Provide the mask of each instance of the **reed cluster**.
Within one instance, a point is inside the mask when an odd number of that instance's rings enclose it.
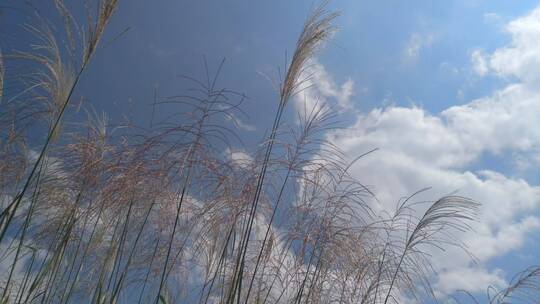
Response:
[[[307,108],[299,116],[299,125],[291,127],[282,122],[293,96],[300,93],[309,77],[306,71],[313,56],[331,35],[336,14],[327,12],[324,4],[314,9],[305,22],[292,57],[279,84],[275,116],[268,135],[248,159],[241,161],[223,154],[237,138],[235,118],[239,114],[244,95],[219,86],[222,64],[216,73],[202,80],[185,77],[194,87],[185,94],[156,99],[153,106],[179,110],[145,128],[119,123],[111,124],[105,114],[99,115],[89,109],[85,124],[70,124],[65,113],[78,110],[73,94],[88,66],[118,5],[116,0],[98,0],[95,16],[90,13],[84,24],[76,19],[62,0],[53,0],[64,27],[57,31],[36,14],[37,24],[24,26],[36,39],[30,51],[14,52],[0,57],[0,303],[385,303],[420,302],[436,297],[429,282],[435,277],[430,253],[448,246],[460,246],[459,233],[469,230],[480,205],[465,197],[445,196],[426,205],[417,205],[414,194],[400,201],[393,212],[377,213],[371,208],[376,200],[370,189],[349,174],[350,166],[365,154],[350,162],[336,146],[325,140],[324,133],[335,126],[336,114],[325,105]],[[535,301],[539,275],[539,268],[531,268],[516,278],[507,289],[491,292],[490,303],[505,303],[514,296]],[[31,72],[22,74],[15,68],[19,62],[30,62]],[[44,128],[43,141],[31,139]]]

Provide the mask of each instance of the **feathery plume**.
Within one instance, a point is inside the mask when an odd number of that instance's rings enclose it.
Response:
[[[325,8],[327,3],[326,1],[315,9],[308,17],[304,24],[303,29],[297,42],[296,48],[282,85],[280,95],[282,103],[287,103],[290,97],[297,93],[297,91],[306,80],[300,79],[306,67],[306,63],[312,58],[320,45],[329,38],[333,30],[332,21],[340,14],[336,13],[328,13]]]
[[[119,0],[104,0],[99,2],[98,14],[97,19],[93,27],[91,26],[88,27],[88,40],[85,49],[84,62],[87,62],[94,53],[104,32],[106,26],[110,20],[116,9],[118,5]]]

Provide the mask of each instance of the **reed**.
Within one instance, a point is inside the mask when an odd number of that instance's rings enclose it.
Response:
[[[436,278],[432,253],[450,246],[466,249],[459,239],[460,234],[470,231],[479,209],[479,203],[460,196],[446,196],[422,205],[415,200],[419,192],[397,202],[395,211],[377,212],[371,208],[377,200],[371,188],[362,184],[349,172],[352,165],[377,149],[363,152],[351,161],[339,148],[326,140],[325,133],[338,126],[338,115],[323,103],[297,111],[298,124],[288,125],[284,119],[292,99],[303,90],[310,79],[309,64],[332,34],[337,14],[328,11],[326,2],[310,11],[276,92],[276,110],[267,136],[240,161],[222,153],[233,150],[241,140],[236,117],[244,114],[240,108],[246,96],[219,86],[227,68],[223,60],[213,74],[204,60],[205,80],[185,76],[181,79],[193,85],[187,92],[167,97],[154,97],[150,128],[122,122],[110,122],[105,114],[97,114],[88,106],[86,123],[71,123],[69,114],[78,85],[102,39],[119,3],[115,0],[88,2],[88,20],[80,22],[62,0],[52,0],[62,23],[61,32],[36,13],[35,23],[24,26],[35,38],[34,48],[0,57],[0,202],[0,265],[8,271],[0,274],[0,303],[374,303],[427,302],[437,300],[430,283]],[[506,303],[513,299],[534,303],[538,292],[538,267],[532,267],[517,276],[504,290],[489,289],[489,303]],[[47,125],[43,142],[30,141],[28,132]],[[16,64],[29,61],[32,72],[16,75]],[[162,109],[167,115],[154,115]]]

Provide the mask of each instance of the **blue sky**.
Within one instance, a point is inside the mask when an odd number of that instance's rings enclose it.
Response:
[[[540,14],[534,1],[472,0],[446,1],[378,1],[336,0],[329,6],[342,12],[336,23],[339,29],[313,64],[313,87],[298,99],[311,100],[316,94],[343,114],[343,125],[349,129],[326,134],[352,158],[372,148],[381,148],[378,152],[353,167],[353,173],[364,183],[373,185],[384,203],[380,208],[390,208],[399,198],[427,186],[434,188],[425,195],[431,199],[457,191],[484,204],[484,212],[476,227],[478,234],[462,237],[473,250],[478,250],[478,263],[474,264],[460,253],[441,254],[440,277],[434,286],[442,295],[461,288],[481,294],[488,284],[502,285],[516,272],[528,265],[540,263],[540,249],[535,246],[540,225],[538,214],[540,207],[540,88],[540,43]],[[313,1],[183,0],[141,1],[122,1],[108,30],[103,49],[98,52],[82,82],[78,92],[98,111],[108,112],[112,120],[125,113],[141,124],[149,121],[148,115],[155,87],[160,97],[180,94],[190,85],[178,75],[204,78],[203,55],[207,58],[210,70],[215,70],[223,57],[227,59],[219,81],[222,86],[244,93],[249,97],[243,108],[250,117],[243,118],[246,148],[260,138],[271,124],[272,114],[277,106],[276,93],[262,73],[276,78],[291,51]],[[12,46],[25,45],[24,36],[0,31]],[[13,24],[25,19],[24,15],[14,14],[0,23]],[[295,103],[288,112],[290,121],[299,103]],[[111,43],[106,43],[128,28],[127,32]]]

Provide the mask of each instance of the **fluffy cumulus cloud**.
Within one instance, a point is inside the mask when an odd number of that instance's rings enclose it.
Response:
[[[338,110],[350,109],[352,106],[351,100],[354,94],[354,82],[349,78],[343,84],[338,84],[328,72],[322,64],[314,60],[307,67],[300,78],[303,81],[300,90],[300,94],[296,94],[295,102],[296,108],[301,112],[306,108],[311,108],[325,104],[333,104]]]
[[[488,285],[501,286],[505,284],[505,274],[500,270],[487,268],[488,262],[513,250],[519,250],[529,235],[540,228],[540,220],[536,215],[540,207],[540,187],[520,178],[518,172],[499,172],[494,168],[476,169],[486,155],[514,158],[515,162],[526,166],[538,165],[540,150],[540,7],[527,15],[508,23],[504,29],[512,36],[509,44],[490,53],[476,51],[472,53],[473,68],[481,75],[491,74],[508,79],[507,84],[489,95],[462,105],[450,107],[439,113],[430,113],[419,107],[399,107],[395,106],[375,109],[368,113],[360,114],[352,128],[331,132],[328,137],[352,158],[374,148],[381,149],[354,164],[352,171],[364,184],[373,186],[380,202],[379,209],[392,209],[400,198],[427,186],[433,188],[421,197],[435,199],[437,195],[457,193],[483,203],[479,221],[474,226],[475,232],[463,235],[462,239],[476,258],[476,264],[465,254],[450,249],[453,258],[444,260],[436,266],[439,276],[435,286],[439,294],[448,294],[460,289],[472,292],[484,291]],[[421,39],[412,37],[409,54],[413,55],[418,52]]]
[[[540,7],[535,9],[528,15],[510,22],[506,25],[505,30],[512,36],[512,40],[509,46],[498,49],[490,55],[486,55],[485,60],[488,68],[499,75],[507,77],[516,77],[526,84],[537,84],[540,79],[540,73],[538,72],[540,68]]]

